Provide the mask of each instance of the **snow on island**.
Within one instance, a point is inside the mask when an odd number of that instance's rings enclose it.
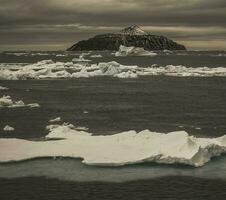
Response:
[[[20,161],[33,158],[48,157],[61,157],[82,158],[84,163],[90,165],[119,166],[137,163],[150,162],[173,164],[177,163],[189,165],[197,167],[203,166],[206,163],[213,157],[218,156],[226,152],[226,135],[218,138],[197,138],[193,136],[189,136],[185,131],[172,132],[167,134],[153,132],[146,130],[139,132],[131,131],[123,132],[113,135],[102,136],[104,135],[95,136],[88,132],[76,130],[73,125],[65,124],[61,125],[52,125],[48,126],[49,131],[45,141],[32,141],[21,139],[8,139],[0,138],[0,144],[1,148],[0,155],[0,162]]]
[[[3,108],[11,108],[24,107],[28,107],[32,108],[36,107],[40,107],[40,105],[36,103],[26,104],[21,100],[17,101],[13,101],[10,96],[2,96],[4,97],[0,98],[0,109]]]
[[[119,52],[118,50],[115,54],[116,57],[123,56],[155,56],[158,54],[151,51],[147,51],[143,49],[145,48],[137,47],[128,47],[121,45],[119,48]]]

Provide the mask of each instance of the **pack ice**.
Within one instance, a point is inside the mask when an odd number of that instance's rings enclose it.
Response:
[[[90,165],[118,166],[137,163],[150,162],[172,164],[179,163],[198,167],[202,166],[209,161],[212,157],[220,155],[226,151],[226,135],[222,137],[210,139],[211,138],[197,138],[189,135],[183,131],[173,132],[166,134],[154,132],[147,130],[139,132],[131,131],[123,132],[113,135],[101,136],[95,136],[85,131],[74,130],[73,125],[64,124],[62,125],[51,125],[47,127],[50,131],[46,137],[46,141],[31,141],[20,139],[8,139],[4,138],[0,139],[0,144],[1,148],[0,155],[0,162],[20,161],[33,158],[48,157],[61,157],[82,158],[84,163]]]
[[[137,78],[141,76],[157,76],[161,75],[170,76],[194,76],[201,77],[222,76],[226,76],[226,68],[224,67],[211,68],[205,67],[199,67],[195,68],[179,65],[177,66],[173,65],[161,66],[153,65],[146,67],[139,67],[135,65],[123,65],[114,61],[108,62],[101,62],[97,64],[90,64],[87,62],[82,62],[77,60],[76,62],[54,62],[51,60],[45,60],[32,64],[25,65],[23,64],[15,64],[11,65],[7,64],[6,66],[2,65],[0,67],[0,80],[16,80],[39,79],[79,78],[85,78],[105,76],[113,77],[118,78]]]

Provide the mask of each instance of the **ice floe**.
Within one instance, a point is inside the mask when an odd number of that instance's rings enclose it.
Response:
[[[115,54],[116,57],[121,56],[155,56],[158,54],[150,51],[147,51],[140,47],[128,47],[121,45],[119,48],[119,52],[118,50]]]
[[[51,125],[47,127],[50,132],[46,137],[47,141],[30,141],[22,139],[18,139],[14,138],[10,139],[0,139],[0,144],[1,148],[0,155],[0,162],[20,161],[33,158],[48,157],[60,157],[83,158],[82,162],[89,165],[118,166],[132,164],[136,163],[151,162],[170,164],[184,164],[198,167],[202,166],[209,161],[213,157],[218,156],[226,152],[226,135],[218,138],[197,138],[193,136],[189,136],[186,132],[182,131],[173,132],[166,134],[154,132],[147,130],[139,132],[131,131],[123,132],[113,135],[102,136],[104,135],[95,136],[85,131],[77,130],[73,125],[64,123],[63,125]]]
[[[0,98],[0,109],[3,108],[10,108],[25,107],[36,108],[34,107],[39,107],[41,106],[37,103],[26,104],[21,100],[17,101],[13,101],[11,97],[9,96],[4,96]]]
[[[3,129],[3,131],[10,132],[14,131],[15,129],[15,128],[8,125],[6,125]]]

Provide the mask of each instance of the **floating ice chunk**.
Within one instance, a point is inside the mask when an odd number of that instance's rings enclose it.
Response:
[[[96,55],[92,55],[89,57],[94,58],[99,58],[104,57],[102,55],[98,54]]]
[[[88,114],[89,112],[85,110],[86,111],[83,111],[84,114]]]
[[[57,54],[56,57],[66,57],[66,55],[64,54]]]
[[[119,48],[119,52],[118,50],[115,54],[115,56],[119,57],[117,56],[155,56],[158,54],[150,51],[147,51],[140,47],[128,47],[121,45]]]
[[[0,85],[0,90],[8,90],[9,88],[1,86]]]
[[[71,61],[74,62],[89,62],[92,61],[84,58],[85,56],[91,54],[89,53],[83,53],[78,57],[80,58],[75,58]]]
[[[165,49],[165,50],[162,51],[168,55],[173,53],[173,51]]]
[[[25,103],[21,100],[17,101],[13,101],[10,96],[2,96],[4,97],[0,98],[0,108],[5,108],[3,107],[9,108],[24,107],[28,107],[32,108],[36,107],[40,107],[40,105],[36,103],[28,104],[23,104]]]
[[[62,121],[61,117],[57,117],[57,118],[49,120],[50,123],[55,122],[61,122]]]
[[[32,104],[27,104],[27,106],[29,106],[31,108],[37,108],[41,106],[37,103],[30,103]]]
[[[8,107],[13,105],[13,102],[10,96],[2,96],[4,97],[0,98],[0,108],[3,107]]]
[[[104,135],[95,136],[85,131],[79,131],[72,125],[66,123],[62,125],[51,125],[47,127],[50,132],[46,137],[49,141],[31,141],[20,139],[8,139],[0,138],[0,144],[1,148],[0,155],[0,162],[18,161],[28,159],[40,157],[62,157],[83,158],[83,163],[91,165],[118,166],[137,163],[151,162],[171,164],[178,163],[190,165],[197,167],[202,166],[209,161],[212,157],[221,155],[221,154],[226,152],[226,135],[218,138],[196,138],[187,134],[186,132],[182,131],[173,132],[166,134],[153,132],[146,130],[139,132],[131,131],[123,132],[113,135],[102,136]],[[8,151],[8,149],[14,149],[14,151]]]
[[[8,125],[6,125],[3,129],[4,131],[9,132],[14,131],[16,129]]]

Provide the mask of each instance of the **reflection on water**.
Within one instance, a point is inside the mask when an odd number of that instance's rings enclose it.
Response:
[[[221,156],[223,157],[213,159],[213,160],[202,167],[196,168],[187,166],[167,165],[162,165],[151,163],[140,164],[120,167],[101,167],[89,166],[82,164],[80,160],[76,159],[65,159],[61,158],[53,159],[50,158],[38,159],[14,163],[0,164],[0,178],[10,178],[33,177],[39,177],[44,176],[50,178],[56,178],[60,180],[74,181],[85,182],[100,181],[109,182],[125,182],[137,180],[153,179],[156,178],[170,176],[190,176],[198,178],[218,179],[222,179],[226,180],[226,156]]]

